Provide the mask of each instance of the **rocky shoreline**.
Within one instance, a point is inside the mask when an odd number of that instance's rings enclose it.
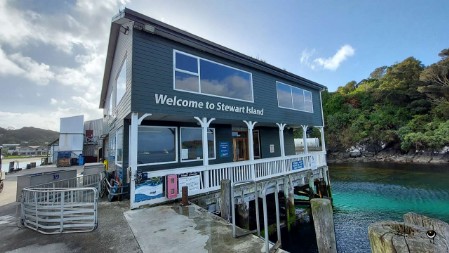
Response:
[[[380,152],[376,155],[372,153],[363,153],[355,154],[347,152],[333,152],[327,154],[327,162],[332,164],[333,163],[341,163],[364,162],[381,162],[404,163],[409,163],[432,164],[449,164],[449,152],[436,154],[431,152],[426,152],[410,154],[401,154],[389,152]]]

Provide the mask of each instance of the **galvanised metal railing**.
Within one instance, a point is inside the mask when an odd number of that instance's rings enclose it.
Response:
[[[156,177],[164,177],[171,174],[179,175],[184,174],[195,173],[200,175],[200,187],[196,190],[189,189],[189,195],[194,195],[217,191],[220,189],[220,182],[224,179],[228,179],[232,182],[246,181],[250,180],[256,182],[265,180],[276,177],[298,173],[305,170],[314,170],[322,166],[326,166],[325,152],[315,152],[307,154],[303,154],[248,161],[237,162],[217,164],[205,166],[188,167],[175,169],[160,170],[147,172],[147,178]],[[164,197],[141,202],[130,207],[135,208],[141,205],[148,204],[156,204],[165,202],[170,200]],[[180,192],[176,198],[181,198]],[[295,167],[294,164],[299,165]]]
[[[56,181],[49,183],[22,189],[21,204],[21,221],[24,226],[44,234],[50,234],[80,232],[88,232],[94,230],[98,224],[97,210],[98,202],[98,190],[100,175],[79,176],[71,179]]]

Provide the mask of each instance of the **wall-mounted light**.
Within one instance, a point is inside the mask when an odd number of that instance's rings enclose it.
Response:
[[[124,27],[126,26],[121,26],[120,28],[120,32],[121,32],[126,35],[129,33],[129,26]]]
[[[155,31],[155,27],[151,25],[147,24],[146,23],[143,29],[145,31],[150,33],[154,33]]]

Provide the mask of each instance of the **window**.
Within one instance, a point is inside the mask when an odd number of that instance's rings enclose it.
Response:
[[[277,82],[276,85],[278,102],[278,106],[282,108],[286,108],[296,110],[308,112],[313,113],[313,107],[312,92],[305,90],[279,82]]]
[[[117,88],[117,92],[116,97],[117,95],[116,102],[116,106],[119,104],[124,95],[126,91],[126,67],[127,63],[126,59],[125,59],[121,67],[121,69],[117,77],[116,82]]]
[[[182,127],[180,131],[181,131],[181,162],[190,161],[203,160],[202,136],[202,128],[196,128]],[[209,128],[207,133],[208,145],[208,153],[209,159],[216,159],[215,138],[215,128]]]
[[[116,146],[116,150],[115,148],[116,154],[116,159],[115,161],[117,165],[122,166],[123,166],[123,127],[121,127],[117,130],[116,135],[116,142],[115,140]]]
[[[184,53],[178,51],[174,51],[174,89],[177,90],[227,98],[244,101],[253,102],[253,94],[252,77],[251,73],[234,68],[221,64]]]
[[[139,165],[158,164],[171,163],[177,162],[177,127],[168,127],[146,126],[139,126],[138,143],[138,154],[137,159]]]

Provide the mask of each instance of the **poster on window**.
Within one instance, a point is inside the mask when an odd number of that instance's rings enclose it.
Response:
[[[135,189],[135,202],[140,202],[144,201],[163,197],[163,190],[162,177],[153,177],[139,184],[136,184]]]
[[[179,187],[180,192],[183,186],[187,186],[188,187],[188,191],[189,195],[191,192],[199,191],[200,189],[200,174],[198,173],[188,173],[184,174],[180,174],[178,179]]]

